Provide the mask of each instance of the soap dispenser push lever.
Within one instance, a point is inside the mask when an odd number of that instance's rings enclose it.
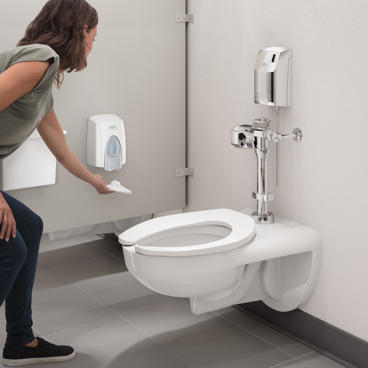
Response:
[[[273,213],[268,210],[268,203],[274,199],[274,194],[268,192],[268,168],[269,140],[278,143],[281,139],[293,138],[296,142],[300,142],[302,138],[302,132],[299,128],[295,128],[291,134],[281,134],[275,131],[270,128],[271,120],[267,118],[257,118],[250,124],[239,125],[234,127],[232,131],[232,136],[231,143],[238,148],[245,148],[254,149],[257,157],[257,191],[252,193],[253,198],[257,200],[257,211],[252,212],[252,216],[257,223],[273,223],[274,219]]]

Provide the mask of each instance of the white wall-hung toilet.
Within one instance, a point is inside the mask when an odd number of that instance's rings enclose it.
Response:
[[[316,286],[320,265],[320,255],[321,241],[317,230],[275,217],[274,224],[256,224],[250,214],[251,210],[239,212],[228,209],[214,209],[159,217],[139,224],[123,232],[119,237],[119,241],[122,245],[127,268],[135,278],[150,289],[169,296],[190,298],[192,313],[199,314],[223,308],[240,303],[261,300],[273,309],[280,311],[288,311],[298,308],[308,300]]]

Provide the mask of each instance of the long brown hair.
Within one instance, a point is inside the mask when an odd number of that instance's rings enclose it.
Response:
[[[84,0],[49,0],[44,6],[38,15],[29,25],[26,30],[24,37],[18,42],[18,46],[27,45],[36,43],[45,44],[51,47],[60,56],[60,69],[70,72],[74,70],[78,71],[84,69],[87,65],[85,50],[86,46],[84,33],[85,25],[87,25],[87,31],[97,26],[98,20],[98,15],[96,10]],[[62,82],[57,78],[58,86]]]

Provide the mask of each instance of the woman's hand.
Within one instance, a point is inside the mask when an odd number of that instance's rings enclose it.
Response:
[[[6,242],[9,241],[11,235],[14,239],[15,238],[16,234],[16,223],[11,210],[7,203],[3,197],[0,192],[0,240],[4,239]]]
[[[95,174],[94,177],[95,181],[94,181],[93,185],[99,194],[105,194],[114,193],[107,187],[106,183],[101,175],[97,174]]]

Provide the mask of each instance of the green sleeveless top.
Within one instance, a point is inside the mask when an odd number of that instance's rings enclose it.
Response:
[[[5,158],[17,149],[28,137],[35,129],[44,116],[53,110],[53,101],[52,92],[53,82],[59,67],[59,56],[49,46],[40,44],[34,44],[32,45],[20,46],[7,51],[0,54],[0,74],[13,65],[20,62],[37,61],[50,61],[51,65],[37,86],[31,91],[14,102],[4,110],[0,112],[0,159]]]

